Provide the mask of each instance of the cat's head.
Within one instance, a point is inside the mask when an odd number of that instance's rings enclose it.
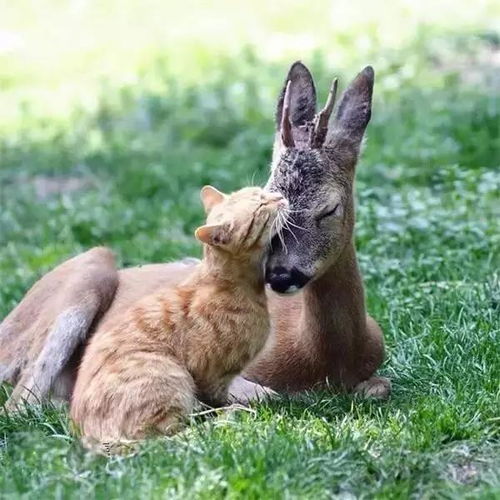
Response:
[[[210,186],[205,186],[201,191],[201,198],[207,217],[206,224],[198,228],[195,233],[196,238],[204,243],[235,255],[244,255],[250,253],[261,255],[266,251],[273,237],[282,227],[288,208],[288,203],[281,194],[266,191],[258,187],[248,187],[227,195]]]
[[[325,107],[316,114],[316,92],[311,74],[301,62],[293,64],[286,78],[278,103],[276,115],[276,132],[271,173],[267,186],[270,191],[281,193],[290,203],[290,217],[281,238],[274,237],[266,268],[266,280],[274,291],[282,293],[292,293],[323,274],[328,267],[334,265],[352,238],[354,221],[353,184],[356,165],[365,129],[370,119],[374,73],[371,67],[366,68],[358,74],[345,91],[335,112],[333,114],[337,84],[334,79]]]

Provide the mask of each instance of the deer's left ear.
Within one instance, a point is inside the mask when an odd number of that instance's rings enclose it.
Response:
[[[202,188],[200,195],[205,211],[208,214],[212,209],[216,205],[220,203],[225,199],[225,195],[221,192],[212,186],[208,185]]]
[[[344,154],[352,157],[355,161],[357,158],[365,130],[370,120],[372,104],[372,97],[374,81],[374,72],[372,67],[368,66],[361,71],[345,91],[339,104],[335,119],[327,136],[325,144],[335,148]]]

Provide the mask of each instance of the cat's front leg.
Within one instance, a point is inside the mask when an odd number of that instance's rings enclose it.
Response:
[[[253,401],[260,401],[267,398],[278,395],[276,392],[269,388],[250,381],[241,376],[238,376],[234,378],[229,387],[229,402],[234,403],[247,404]]]

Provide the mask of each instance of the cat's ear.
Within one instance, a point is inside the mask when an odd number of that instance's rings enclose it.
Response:
[[[195,232],[195,237],[201,242],[209,245],[216,246],[220,246],[228,243],[228,234],[225,226],[221,224],[217,225],[205,225],[198,228]]]
[[[216,205],[220,203],[225,199],[225,195],[221,192],[212,186],[207,185],[202,188],[200,195],[205,211],[208,214],[212,209]]]

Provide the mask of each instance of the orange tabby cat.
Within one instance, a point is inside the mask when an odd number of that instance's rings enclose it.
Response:
[[[123,440],[143,438],[153,434],[171,434],[177,430],[186,416],[191,413],[197,400],[214,405],[226,403],[229,383],[265,345],[270,329],[264,285],[263,260],[268,242],[281,226],[282,215],[288,204],[279,194],[265,192],[259,188],[246,188],[227,196],[209,186],[202,188],[201,196],[207,215],[207,224],[197,229],[195,235],[204,244],[204,257],[194,273],[183,283],[175,288],[153,294],[136,305],[110,330],[97,330],[85,351],[71,404],[71,417],[80,428],[85,443],[119,442]]]

